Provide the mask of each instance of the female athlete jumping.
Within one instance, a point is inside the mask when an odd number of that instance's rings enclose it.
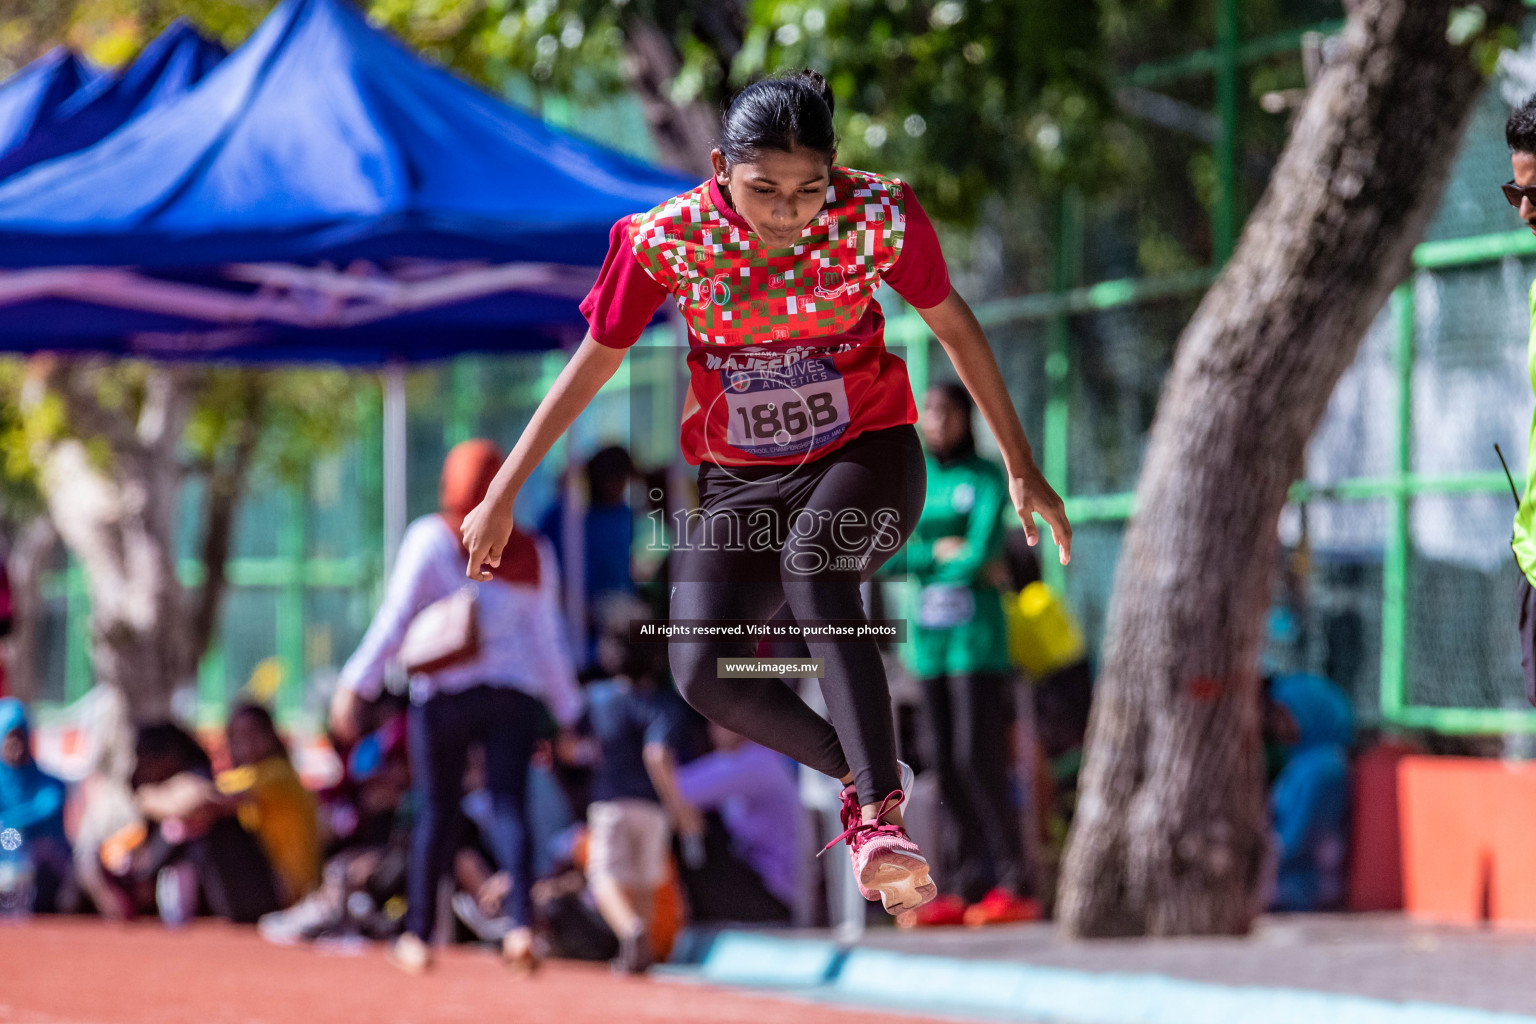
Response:
[[[892,178],[836,166],[831,94],[820,74],[810,71],[754,83],[738,94],[725,115],[709,182],[615,225],[605,266],[582,306],[590,331],[527,426],[481,504],[462,523],[470,578],[488,579],[511,530],[514,498],[532,470],[611,376],[663,300],[675,301],[688,328],[690,381],[680,436],[686,459],[699,466],[700,508],[673,554],[670,619],[764,621],[787,615],[804,627],[865,619],[858,587],[905,542],[918,520],[926,487],[916,407],[904,364],[883,345],[883,317],[872,293],[882,280],[916,308],[946,352],[1000,444],[1012,503],[1032,543],[1037,543],[1036,512],[1048,523],[1065,564],[1072,537],[1061,500],[1039,472],[983,331],[965,301],[952,288],[934,230],[908,185]],[[818,716],[780,679],[722,676],[717,658],[752,655],[751,638],[671,641],[672,671],[683,697],[709,719],[843,782],[843,825],[862,893],[894,913],[918,907],[937,894],[926,861],[901,824],[901,787],[888,689],[876,641],[819,635],[805,641],[825,671],[820,681],[831,722]]]

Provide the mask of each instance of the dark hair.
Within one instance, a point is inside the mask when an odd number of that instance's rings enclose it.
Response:
[[[974,455],[976,448],[973,426],[974,402],[968,390],[959,381],[945,380],[930,384],[929,391],[938,394],[963,417],[965,428],[963,436],[952,448],[942,454],[945,459],[950,459]]]
[[[249,717],[259,729],[272,739],[279,748],[284,747],[281,736],[276,727],[274,719],[269,709],[262,704],[246,701],[238,704],[232,709],[229,715],[229,723],[240,717]]]
[[[1508,119],[1505,131],[1508,148],[1512,152],[1536,154],[1536,94],[1522,104]]]
[[[182,771],[191,771],[211,777],[211,762],[206,753],[192,735],[176,723],[166,721],[140,726],[135,741],[135,768],[130,781],[131,788],[136,788],[147,783],[159,783]],[[156,770],[150,772],[151,764]]]
[[[736,94],[722,118],[720,148],[728,165],[750,160],[765,150],[791,152],[797,148],[806,148],[832,158],[837,143],[832,117],[834,102],[832,91],[821,74],[808,68],[790,74],[764,79],[751,84]]]
[[[609,446],[598,451],[587,461],[586,470],[590,499],[595,502],[610,503],[622,501],[629,482],[635,470],[631,456],[623,446]]]

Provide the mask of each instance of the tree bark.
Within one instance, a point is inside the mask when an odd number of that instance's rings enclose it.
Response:
[[[13,622],[11,635],[7,639],[7,680],[11,695],[29,703],[35,700],[40,688],[37,655],[42,618],[41,578],[48,558],[57,541],[57,534],[47,515],[38,515],[21,530],[7,560],[7,569],[12,590]]]
[[[176,452],[191,408],[193,370],[182,367],[153,367],[135,408],[109,406],[98,399],[96,373],[111,373],[99,361],[41,360],[23,393],[23,406],[35,406],[52,396],[62,401],[72,433],[43,441],[34,453],[51,519],[86,571],[92,608],[92,652],[96,681],[118,687],[136,721],[169,717],[174,690],[192,680],[195,662],[189,641],[184,595],[175,570],[173,529],[181,474]]]
[[[259,443],[265,405],[261,379],[256,371],[246,370],[241,372],[240,391],[241,408],[232,449],[223,461],[216,461],[208,468],[202,549],[203,581],[191,597],[189,633],[190,657],[194,664],[200,662],[212,640],[227,583],[227,569],[233,538],[237,511]]]
[[[1356,0],[1348,6],[1343,53],[1314,84],[1265,196],[1248,222],[1237,251],[1185,330],[1159,406],[1119,565],[1074,827],[1066,855],[1058,915],[1066,933],[1079,937],[1245,933],[1252,923],[1268,825],[1262,782],[1257,662],[1276,555],[1278,516],[1330,394],[1390,291],[1409,272],[1412,249],[1429,221],[1483,81],[1468,49],[1446,39],[1453,0]],[[1519,0],[1486,0],[1487,31],[1519,23]]]
[[[738,0],[713,0],[703,4],[659,5],[646,16],[632,16],[624,24],[630,83],[640,97],[648,127],[664,163],[708,178],[713,172],[708,155],[719,139],[719,111],[705,102],[676,103],[671,90],[682,65],[674,40],[685,22],[714,53],[721,66],[728,69],[742,42],[744,13]]]

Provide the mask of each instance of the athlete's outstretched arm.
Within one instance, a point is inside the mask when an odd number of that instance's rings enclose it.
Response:
[[[513,526],[513,506],[517,493],[557,439],[564,434],[619,367],[627,350],[600,344],[588,333],[543,400],[492,482],[485,499],[465,517],[460,535],[469,554],[467,577],[486,581],[492,577],[485,564],[498,565]]]
[[[1036,465],[1031,448],[1007,390],[999,368],[981,325],[959,293],[952,288],[947,298],[935,306],[917,310],[942,345],[999,444],[1009,479],[1009,494],[1031,545],[1038,543],[1038,531],[1032,515],[1038,513],[1050,527],[1064,565],[1070,560],[1072,530],[1066,516],[1063,502]]]

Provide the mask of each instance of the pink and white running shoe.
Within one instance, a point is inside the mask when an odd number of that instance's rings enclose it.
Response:
[[[937,886],[931,879],[927,860],[902,827],[883,820],[885,814],[904,800],[904,792],[899,790],[889,794],[881,806],[874,822],[863,822],[856,796],[851,795],[850,788],[843,793],[843,818],[846,830],[823,848],[823,853],[845,839],[849,847],[856,881],[863,896],[870,901],[879,899],[887,912],[894,915],[919,908],[937,897]]]

